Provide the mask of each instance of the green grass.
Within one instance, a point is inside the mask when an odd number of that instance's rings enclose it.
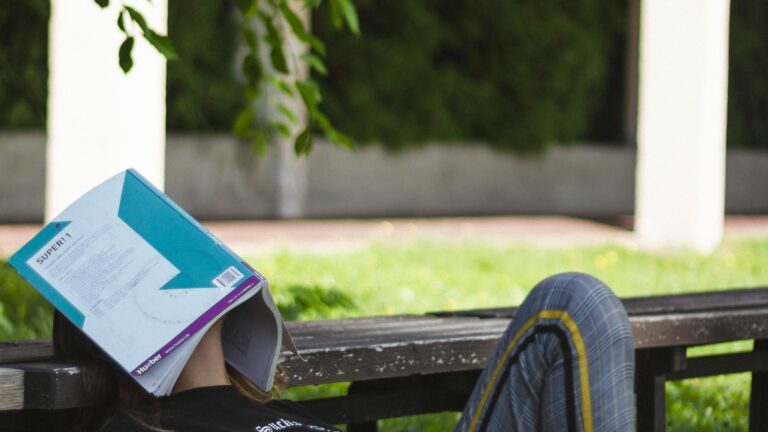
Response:
[[[252,263],[270,279],[274,294],[280,299],[289,286],[319,286],[348,294],[356,304],[356,308],[338,308],[329,313],[334,317],[380,314],[421,313],[428,311],[488,307],[519,304],[533,285],[548,275],[565,271],[580,271],[594,274],[612,287],[619,296],[634,296],[768,285],[768,239],[726,242],[717,252],[707,257],[689,253],[656,255],[617,246],[604,246],[565,248],[549,248],[522,246],[498,248],[478,244],[416,243],[405,245],[377,245],[355,252],[320,255],[279,252],[252,259]]]
[[[8,340],[29,339],[49,336],[51,332],[51,324],[52,308],[43,298],[18,276],[9,264],[0,259],[0,341]]]
[[[726,242],[715,254],[704,256],[691,253],[651,254],[615,245],[567,248],[516,247],[496,248],[480,244],[417,243],[406,245],[378,245],[356,252],[328,255],[315,255],[279,252],[257,258],[252,261],[271,281],[275,295],[280,299],[286,287],[315,286],[348,294],[357,307],[335,308],[327,316],[338,317],[382,314],[421,313],[429,311],[488,307],[519,304],[533,285],[550,274],[565,271],[580,271],[593,274],[609,284],[619,296],[633,296],[700,291],[739,287],[768,286],[768,239]],[[667,384],[667,417],[669,431],[747,431],[749,374],[740,374],[702,379],[693,379]],[[381,421],[381,431],[447,431],[456,415],[448,414]],[[692,349],[691,355],[749,349],[750,344],[737,343]],[[302,389],[290,391],[289,396],[303,397]],[[340,388],[334,387],[328,394],[338,394]],[[319,317],[310,310],[306,317]]]
[[[548,275],[564,271],[579,271],[594,274],[612,287],[619,296],[634,296],[768,285],[768,239],[728,241],[713,255],[702,256],[691,253],[653,254],[613,245],[565,248],[550,248],[527,246],[493,247],[482,244],[421,242],[405,244],[379,244],[358,251],[320,255],[279,251],[249,260],[271,280],[272,291],[287,316],[302,319],[410,313],[444,310],[502,306],[519,304],[533,285]],[[747,431],[749,375],[742,374],[702,379],[694,379],[667,385],[669,431]],[[47,311],[42,301],[12,275],[8,275],[7,264],[0,267],[0,340],[17,337],[46,336],[50,331],[49,324],[41,320],[39,311]],[[448,430],[456,414],[381,421],[383,431],[419,431],[428,432]],[[306,397],[344,392],[344,384],[325,387],[290,389],[289,397]],[[691,354],[749,349],[748,342],[693,349]],[[25,315],[8,311],[25,304]],[[10,323],[11,331],[3,332],[4,321]]]

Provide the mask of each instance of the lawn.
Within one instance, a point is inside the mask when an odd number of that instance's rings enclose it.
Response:
[[[692,253],[652,254],[614,245],[564,248],[548,248],[528,246],[498,247],[469,243],[416,242],[407,244],[378,244],[358,251],[329,254],[309,254],[281,251],[266,254],[248,260],[270,279],[273,293],[287,317],[304,319],[406,313],[486,307],[519,304],[533,285],[547,275],[564,271],[590,272],[605,281],[621,296],[634,296],[768,285],[768,239],[727,241],[717,252],[709,256],[700,256]],[[696,431],[747,430],[747,412],[749,376],[742,374],[667,384],[669,431]],[[41,308],[26,288],[8,288],[12,283],[5,264],[0,269],[0,284],[5,280],[0,296],[0,338],[29,337],[33,333],[44,335],[50,328],[40,320]],[[448,431],[454,415],[437,415],[381,422],[384,431]],[[298,397],[343,391],[343,384],[329,387],[290,390],[289,396]],[[751,348],[747,342],[696,350],[738,350]],[[20,305],[18,298],[24,298],[25,315],[12,311]]]

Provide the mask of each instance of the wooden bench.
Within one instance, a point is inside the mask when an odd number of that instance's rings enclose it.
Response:
[[[309,409],[330,423],[350,425],[349,431],[375,431],[377,419],[462,409],[480,371],[514,313],[516,308],[493,309],[401,316],[294,322],[288,323],[303,359],[285,352],[282,364],[294,386],[352,381],[347,396],[301,402]],[[753,372],[750,412],[750,431],[768,431],[768,288],[624,299],[635,337],[637,362],[636,387],[638,420],[637,431],[660,431],[665,429],[665,381],[747,371]],[[81,391],[81,372],[77,365],[59,363],[54,359],[50,341],[0,342],[0,425],[20,430],[53,424],[66,424],[77,407],[89,406],[88,396]],[[687,358],[686,347],[745,339],[755,340],[754,349],[750,352]]]

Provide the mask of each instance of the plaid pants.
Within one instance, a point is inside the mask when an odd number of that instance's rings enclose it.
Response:
[[[634,431],[634,396],[633,392],[634,356],[633,337],[625,310],[609,288],[595,277],[579,273],[564,273],[547,278],[535,287],[520,307],[476,385],[456,427],[456,432],[567,431],[571,432],[614,431]]]

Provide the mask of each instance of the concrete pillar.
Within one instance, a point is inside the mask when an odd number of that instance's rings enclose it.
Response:
[[[720,242],[723,230],[725,167],[725,143],[728,48],[729,0],[642,0],[641,17],[638,128],[638,158],[636,176],[636,231],[640,244],[652,248],[688,248],[705,253],[712,251]]]
[[[308,176],[308,156],[297,157],[294,150],[294,140],[286,138],[278,134],[273,141],[277,177],[276,182],[276,217],[284,219],[292,219],[305,217],[307,210]],[[300,41],[284,26],[285,36],[287,40],[286,51],[289,68],[293,78],[300,77],[307,77],[309,73],[305,63],[299,61],[300,56],[307,50],[307,46]],[[270,102],[278,99],[295,113],[298,120],[298,125],[288,125],[294,139],[305,126],[307,122],[307,114],[302,103],[299,98],[289,99],[282,93],[271,88]],[[310,9],[305,7],[295,8],[296,3],[289,2],[289,6],[294,6],[294,10],[307,26],[310,21]],[[273,111],[272,116],[282,116],[279,112]]]
[[[276,185],[277,189],[276,198],[277,217],[283,219],[293,219],[306,217],[308,182],[308,158],[295,156],[293,141],[281,137],[276,140],[276,145],[277,180]]]
[[[45,216],[48,221],[88,189],[125,168],[134,167],[159,187],[164,184],[165,120],[165,59],[142,39],[137,37],[133,51],[134,66],[128,75],[124,74],[118,64],[118,49],[124,38],[117,26],[118,2],[114,2],[106,9],[102,9],[92,0],[52,0],[50,24],[48,126],[46,196]],[[165,33],[167,20],[167,0],[137,0],[129,2],[143,13],[149,25],[158,32]]]

